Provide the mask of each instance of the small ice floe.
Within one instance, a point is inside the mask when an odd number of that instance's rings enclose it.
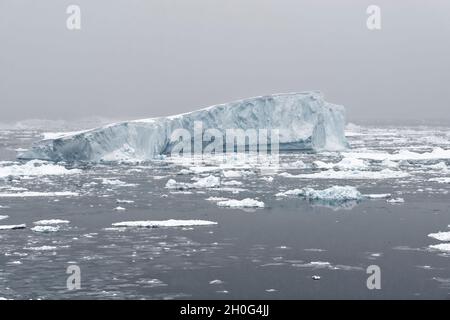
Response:
[[[399,163],[388,159],[386,159],[381,162],[381,166],[387,168],[394,169],[399,167]]]
[[[270,183],[273,182],[274,178],[271,176],[267,177],[263,176],[262,178],[261,176],[261,180],[265,181]]]
[[[221,197],[210,197],[204,200],[211,201],[216,201],[214,202],[220,201],[224,201],[229,200],[229,198]]]
[[[333,163],[326,163],[319,161],[315,161],[314,164],[317,168],[322,169],[332,169],[344,171],[353,170],[368,170],[369,168],[367,164],[364,160],[358,159],[357,158],[345,157],[339,162],[335,164]]]
[[[290,190],[276,194],[277,198],[278,197],[299,196],[307,199],[314,200],[334,201],[339,202],[353,200],[361,200],[363,197],[361,193],[354,187],[350,186],[335,186],[322,190],[316,190],[312,188],[308,188],[296,189]]]
[[[347,157],[372,160],[377,160],[381,161],[387,159],[394,161],[399,160],[427,160],[446,159],[450,159],[450,150],[446,150],[440,147],[436,147],[430,152],[419,153],[403,149],[395,153],[371,152],[344,152],[343,155]]]
[[[47,220],[41,220],[33,222],[33,224],[38,225],[53,225],[64,224],[68,224],[71,222],[67,220],[57,219],[49,219]]]
[[[125,208],[120,206],[116,206],[118,207],[114,208],[115,211],[124,211],[127,209]]]
[[[392,195],[390,193],[387,193],[383,194],[363,194],[363,197],[367,199],[386,199],[391,197]]]
[[[399,171],[395,171],[388,169],[384,169],[380,171],[363,171],[357,170],[337,171],[333,169],[323,171],[314,173],[306,174],[293,175],[286,172],[283,172],[278,175],[288,178],[311,179],[335,179],[339,180],[346,179],[359,179],[357,180],[381,179],[402,178],[410,176],[410,174],[405,172]]]
[[[3,220],[9,218],[9,216],[7,215],[0,215],[0,220]]]
[[[430,249],[437,250],[445,252],[450,252],[450,243],[440,243],[442,244],[430,245],[429,247]]]
[[[102,180],[102,184],[105,185],[111,186],[126,187],[133,187],[137,186],[137,184],[129,183],[127,183],[118,179],[111,179],[103,178]]]
[[[116,203],[121,204],[131,204],[135,202],[136,201],[130,200],[122,200],[118,199],[117,198]]]
[[[27,247],[23,248],[26,250],[37,251],[52,251],[57,249],[59,248],[55,246],[51,246],[43,245],[45,246],[35,247]]]
[[[178,182],[176,180],[172,179],[168,180],[165,187],[168,189],[183,190],[193,189],[210,188],[216,188],[220,186],[220,178],[212,175],[211,175],[204,178],[201,178],[196,181],[192,183]]]
[[[277,292],[278,290],[271,288],[269,289],[265,289],[265,292],[272,293],[273,292]]]
[[[0,197],[8,198],[21,197],[50,197],[79,196],[79,194],[74,192],[38,192],[26,191],[28,192],[14,193],[0,193]]]
[[[434,182],[449,184],[450,184],[450,177],[442,177],[438,178],[433,178],[429,179],[429,181]]]
[[[242,182],[234,180],[229,180],[231,181],[226,181],[222,182],[222,185],[229,186],[238,186],[242,185]]]
[[[24,224],[20,224],[16,225],[0,225],[0,230],[12,230],[25,229],[26,227],[26,225]]]
[[[215,280],[213,280],[208,283],[211,285],[219,285],[225,283],[221,280],[217,279]]]
[[[16,164],[5,166],[0,167],[0,178],[11,176],[37,176],[58,175],[80,174],[82,171],[78,169],[67,169],[63,166],[39,160],[32,160],[24,164]]]
[[[55,232],[59,231],[60,227],[58,226],[41,226],[39,225],[32,228],[31,229],[32,231],[40,233],[48,233]]]
[[[309,167],[301,160],[296,161],[287,163],[282,163],[281,166],[285,168],[296,169],[303,169]]]
[[[426,166],[427,169],[439,171],[448,171],[448,168],[445,162],[442,161],[436,164]]]
[[[321,278],[321,277],[317,275],[313,275],[312,278],[314,280],[320,280]]]
[[[230,200],[220,201],[216,204],[220,207],[241,208],[264,208],[264,202],[249,198],[246,198],[242,200],[228,199]]]
[[[179,220],[169,219],[171,220],[153,221],[129,221],[114,223],[111,225],[114,227],[134,227],[147,228],[168,227],[178,227],[195,226],[199,226],[216,225],[217,222],[208,221],[204,220]]]
[[[402,198],[394,198],[386,200],[386,202],[391,203],[403,203],[406,201]]]
[[[438,232],[436,233],[432,233],[428,234],[428,238],[429,237],[436,239],[440,241],[450,241],[450,232]]]
[[[241,171],[237,171],[229,170],[227,171],[223,171],[222,173],[225,178],[235,178],[242,177],[243,173]]]

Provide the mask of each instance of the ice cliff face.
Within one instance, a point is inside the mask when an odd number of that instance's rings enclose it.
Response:
[[[23,159],[37,159],[57,161],[111,161],[132,159],[147,160],[170,151],[175,142],[170,139],[174,130],[182,128],[194,133],[194,122],[201,122],[204,130],[211,128],[217,129],[225,134],[225,129],[279,129],[280,150],[340,150],[346,148],[347,144],[344,133],[345,122],[344,107],[325,102],[321,92],[305,92],[303,93],[277,94],[252,98],[213,106],[192,112],[174,116],[139,120],[117,123],[94,129],[75,133],[71,133],[38,142],[29,150],[18,156]]]

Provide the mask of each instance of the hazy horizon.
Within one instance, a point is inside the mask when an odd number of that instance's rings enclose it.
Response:
[[[208,106],[255,96],[284,92],[319,90],[323,92],[327,101],[345,106],[349,123],[450,123],[450,89],[450,47],[447,41],[450,29],[450,2],[436,0],[426,6],[420,1],[349,1],[231,0],[215,3],[205,0],[103,1],[40,1],[0,1],[0,104],[2,111],[1,124],[30,119],[88,119],[94,117],[123,120],[155,117],[181,113]],[[81,7],[81,30],[67,30],[66,25],[66,7],[75,3]],[[381,30],[368,30],[366,8],[374,3],[381,8]]]

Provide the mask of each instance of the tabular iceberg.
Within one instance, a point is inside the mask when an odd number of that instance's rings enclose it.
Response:
[[[344,133],[345,123],[345,107],[326,102],[319,91],[298,93],[277,94],[246,99],[224,104],[217,105],[191,112],[174,116],[137,120],[112,124],[102,127],[76,133],[70,133],[37,142],[30,150],[18,155],[22,159],[37,159],[55,161],[87,161],[91,162],[127,160],[131,159],[148,160],[169,152],[175,143],[170,136],[176,129],[184,129],[194,133],[194,123],[201,122],[203,130],[211,128],[217,129],[225,135],[226,129],[240,129],[244,130],[253,129],[279,130],[279,150],[342,150],[348,146]]]

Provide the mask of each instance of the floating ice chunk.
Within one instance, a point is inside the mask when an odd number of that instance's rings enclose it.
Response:
[[[169,179],[167,183],[166,184],[166,188],[169,189],[184,190],[191,189],[212,188],[216,188],[220,186],[220,178],[212,175],[209,176],[204,178],[199,178],[196,182],[192,183],[190,183],[178,182],[173,179]]]
[[[35,247],[29,247],[23,248],[27,250],[38,251],[52,251],[57,249],[59,248],[55,246],[51,246],[43,245],[45,246]]]
[[[11,176],[35,176],[58,175],[80,174],[82,171],[78,169],[67,169],[63,166],[38,160],[33,160],[23,164],[16,164],[5,166],[0,167],[0,178]]]
[[[0,215],[0,220],[3,220],[9,218],[9,216],[7,215]]]
[[[116,203],[121,204],[131,204],[135,202],[136,201],[130,200],[122,200],[118,199],[117,198]]]
[[[169,219],[171,220],[153,221],[129,221],[114,223],[111,225],[114,227],[142,227],[146,228],[167,227],[178,227],[195,226],[199,226],[216,225],[217,222],[208,221],[204,220],[179,220]]]
[[[264,177],[261,177],[261,180],[265,181],[270,183],[273,182],[274,178],[272,176],[266,177],[262,176]]]
[[[55,219],[49,219],[47,220],[41,220],[33,222],[36,225],[53,225],[64,224],[68,224],[71,222],[67,220]]]
[[[406,201],[402,198],[394,198],[386,200],[387,202],[392,203],[403,203]]]
[[[229,198],[219,197],[210,197],[204,200],[211,201],[222,201],[229,200]]]
[[[450,159],[450,149],[448,150],[439,147],[435,147],[431,152],[426,152],[420,153],[407,150],[401,150],[397,153],[393,153],[371,152],[342,152],[345,157],[383,161],[388,159],[393,161],[400,160],[422,160],[445,159]]]
[[[243,208],[263,208],[264,206],[264,202],[249,198],[248,198],[241,200],[237,200],[233,199],[222,201],[217,202],[217,205],[221,207]]]
[[[27,191],[29,192],[15,193],[0,193],[0,197],[8,198],[17,197],[49,197],[70,196],[79,196],[79,194],[74,192],[37,192]]]
[[[335,169],[340,170],[366,170],[368,169],[368,165],[366,164],[364,160],[355,158],[345,157],[339,162],[335,165],[334,166]]]
[[[213,280],[209,282],[209,284],[214,285],[219,285],[224,283],[222,280],[216,279],[217,280]]]
[[[447,252],[450,252],[450,243],[440,243],[442,244],[430,245],[429,248],[436,250]]]
[[[399,167],[399,163],[388,159],[386,159],[382,161],[381,164],[382,167],[386,167],[392,169],[398,168]]]
[[[126,208],[119,206],[115,208],[114,209],[114,210],[119,211],[125,211],[126,209]]]
[[[21,224],[17,225],[0,225],[0,230],[10,230],[25,229],[26,227],[26,225],[24,224]]]
[[[443,183],[450,184],[450,177],[443,177],[439,178],[433,178],[429,179],[429,181],[434,182]]]
[[[55,232],[59,231],[60,227],[58,226],[43,226],[39,225],[32,228],[31,229],[32,231],[42,233],[46,233]]]
[[[363,194],[363,197],[369,199],[384,199],[392,197],[390,193],[386,193],[384,194]]]
[[[102,180],[102,184],[111,186],[128,187],[133,187],[138,185],[136,184],[127,183],[118,179],[111,179],[103,178]]]
[[[364,171],[354,170],[342,171],[328,170],[315,173],[294,175],[284,172],[283,172],[278,175],[288,178],[311,179],[336,179],[340,180],[347,179],[357,179],[361,180],[372,179],[384,179],[401,178],[408,177],[409,173],[404,172],[400,171],[395,171],[388,169],[384,169],[380,171]]]
[[[450,241],[450,232],[437,232],[439,233],[434,233],[428,234],[428,238],[429,237],[436,239],[440,241]]]
[[[432,170],[443,171],[448,171],[448,168],[445,162],[442,161],[438,163],[433,165],[428,165],[427,168]]]
[[[319,169],[330,169],[334,167],[334,164],[332,163],[326,163],[322,161],[318,160],[313,162],[314,167],[315,167]]]
[[[222,172],[223,176],[226,178],[237,178],[242,176],[242,172],[240,171],[226,170]]]
[[[317,190],[310,188],[296,189],[290,190],[276,194],[277,197],[298,196],[306,198],[312,200],[317,200],[341,202],[352,200],[361,200],[363,197],[361,193],[354,187],[350,186],[335,186],[322,190]]]
[[[312,278],[314,280],[320,280],[321,278],[321,277],[317,275],[313,275]]]
[[[278,94],[247,99],[214,106],[176,116],[138,120],[118,123],[82,132],[46,140],[36,143],[31,149],[18,156],[24,159],[42,159],[56,161],[86,161],[117,160],[121,157],[134,159],[149,160],[163,154],[170,153],[172,149],[178,140],[170,138],[175,129],[186,129],[195,137],[194,122],[202,122],[204,129],[217,128],[224,136],[226,128],[255,129],[280,129],[279,141],[281,150],[305,149],[320,150],[342,150],[348,146],[344,133],[345,119],[345,109],[341,106],[335,105],[325,102],[321,92],[305,92],[302,93]]]
[[[302,160],[298,160],[293,162],[287,163],[282,163],[282,165],[280,166],[287,168],[299,169],[303,169],[308,167]]]
[[[229,186],[237,186],[242,185],[242,182],[234,180],[229,180],[231,181],[226,181],[222,182],[222,185]]]

